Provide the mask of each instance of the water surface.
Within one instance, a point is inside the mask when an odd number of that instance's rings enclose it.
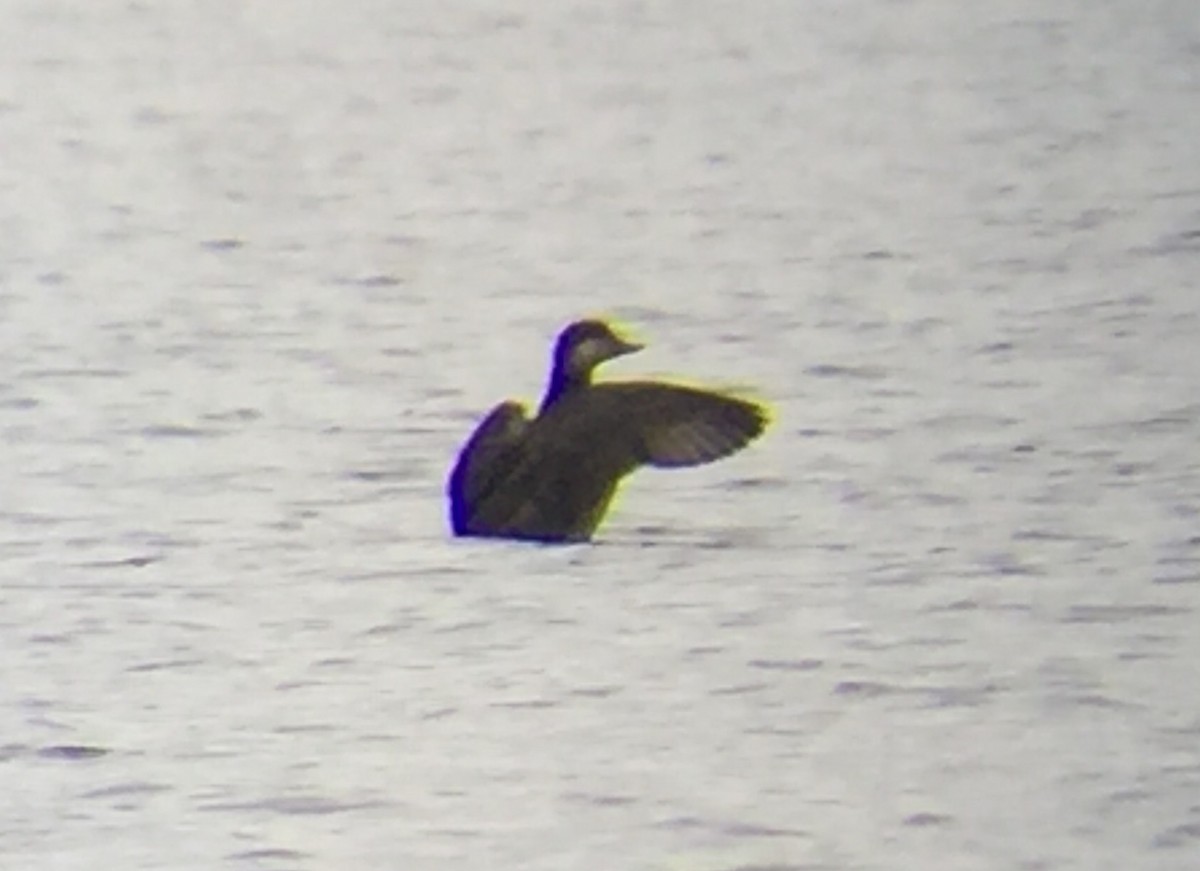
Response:
[[[654,3],[461,4],[5,3],[0,111],[0,723],[0,863],[9,868],[238,869],[1187,869],[1200,848],[1200,635],[1200,411],[1195,370],[1200,258],[1200,22],[1189,3]],[[564,322],[599,311],[619,318],[651,347],[611,367],[613,376],[660,372],[752,391],[771,402],[777,419],[765,440],[723,464],[633,478],[595,546],[560,549],[448,540],[440,489],[458,442],[494,401],[539,394],[551,337]]]

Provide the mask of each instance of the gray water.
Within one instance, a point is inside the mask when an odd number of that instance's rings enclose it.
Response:
[[[0,869],[125,869],[1194,869],[1200,861],[1200,316],[1200,19],[1193,2],[594,2],[84,3],[6,0],[0,4]],[[480,414],[503,397],[537,398],[553,333],[573,317],[611,314],[650,349],[611,366],[611,377],[663,373],[750,392],[771,402],[776,422],[761,443],[710,468],[635,476],[593,546],[560,549],[448,539],[441,486],[458,444]]]

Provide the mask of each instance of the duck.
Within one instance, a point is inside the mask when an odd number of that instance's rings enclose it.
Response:
[[[766,407],[756,402],[717,391],[658,381],[595,382],[595,370],[605,362],[643,350],[644,345],[622,337],[610,324],[595,318],[571,322],[559,334],[553,348],[550,377],[536,414],[530,418],[523,403],[509,400],[497,404],[478,424],[459,450],[446,484],[451,529],[456,536],[507,538],[546,543],[580,543],[590,541],[604,518],[622,480],[641,467],[680,468],[707,464],[739,451],[763,433],[770,419]]]

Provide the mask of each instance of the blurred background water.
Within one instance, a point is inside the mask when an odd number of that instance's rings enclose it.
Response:
[[[1200,302],[1200,18],[1191,2],[688,2],[326,3],[0,1],[0,844],[0,868],[52,869],[1192,869],[1200,852],[1200,403],[1196,376]],[[611,367],[611,376],[659,372],[750,391],[772,402],[777,422],[760,444],[711,468],[635,477],[593,547],[557,549],[448,539],[441,484],[461,438],[494,401],[540,393],[553,334],[569,319],[611,314],[651,348]]]

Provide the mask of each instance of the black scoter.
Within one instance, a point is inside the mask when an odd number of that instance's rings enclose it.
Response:
[[[606,323],[584,319],[562,330],[555,345],[550,381],[536,417],[529,418],[520,402],[501,402],[480,423],[460,451],[447,485],[452,529],[456,535],[501,537],[550,542],[587,542],[602,519],[621,479],[640,466],[683,467],[709,463],[741,449],[764,430],[768,419],[765,409],[754,402],[714,392],[660,382],[640,381],[592,384],[592,370],[607,360],[640,350],[643,346],[619,337]]]

